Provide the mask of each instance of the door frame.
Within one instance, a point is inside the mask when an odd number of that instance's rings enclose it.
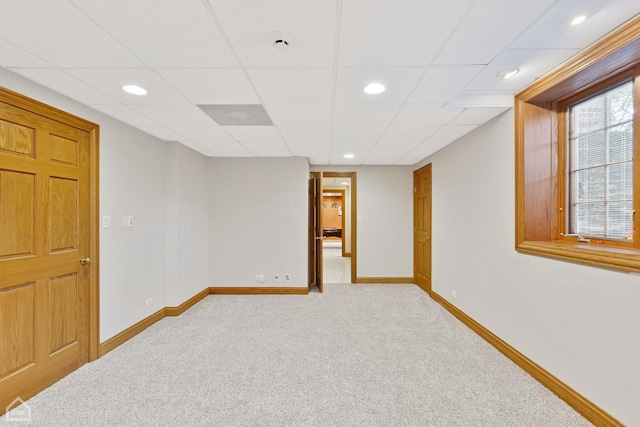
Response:
[[[350,178],[351,182],[350,195],[350,208],[351,244],[351,283],[357,283],[357,172],[326,172],[322,171],[322,176],[328,178]]]
[[[99,234],[99,125],[5,88],[0,86],[0,102],[13,106],[81,130],[88,133],[90,175],[89,180],[90,195],[89,244],[91,261],[89,275],[88,329],[89,333],[89,362],[96,360],[99,356]]]

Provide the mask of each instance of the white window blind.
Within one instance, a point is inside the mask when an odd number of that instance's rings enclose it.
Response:
[[[633,81],[628,81],[573,105],[569,107],[569,117],[567,191],[569,211],[567,220],[569,233],[591,237],[629,240],[633,240],[633,136],[633,120],[634,110]]]

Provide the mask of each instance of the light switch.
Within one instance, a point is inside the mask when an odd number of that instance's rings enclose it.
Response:
[[[134,225],[134,217],[132,216],[128,216],[127,222],[127,226],[129,227],[133,227]]]
[[[106,215],[104,216],[103,217],[103,222],[102,224],[103,228],[110,228],[110,216]]]
[[[359,223],[363,222],[363,217],[360,215],[358,215],[357,218],[357,222]]]

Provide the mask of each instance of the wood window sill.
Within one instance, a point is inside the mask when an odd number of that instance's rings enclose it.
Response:
[[[525,241],[515,246],[518,252],[531,254],[585,264],[617,270],[631,272],[640,272],[640,249],[615,247],[609,247],[585,243],[580,243],[560,241]]]

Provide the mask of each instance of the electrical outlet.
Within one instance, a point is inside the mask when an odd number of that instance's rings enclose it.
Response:
[[[291,274],[287,273],[285,275],[285,279],[286,281],[290,281],[291,279]]]
[[[264,274],[260,273],[262,274],[257,274],[255,277],[257,282],[260,283],[264,283]]]
[[[457,297],[457,293],[454,289],[453,291],[452,289],[451,294],[454,298]]]
[[[152,298],[147,298],[146,301],[146,306],[150,306],[152,304],[153,300]]]

